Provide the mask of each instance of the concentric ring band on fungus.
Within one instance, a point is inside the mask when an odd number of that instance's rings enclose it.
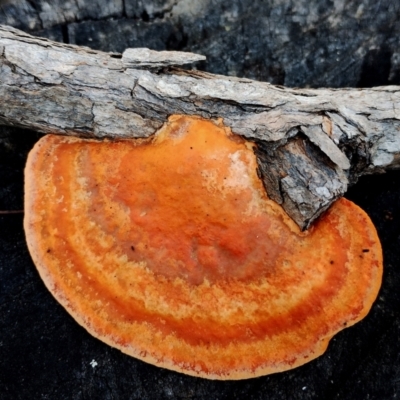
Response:
[[[24,223],[29,250],[40,274],[49,290],[74,318],[94,336],[130,355],[155,365],[191,375],[212,379],[244,379],[291,369],[322,355],[334,334],[365,317],[375,299],[381,283],[382,261],[380,244],[372,222],[360,208],[345,199],[338,200],[308,231],[302,232],[280,207],[268,198],[256,172],[257,165],[252,144],[233,134],[219,122],[212,122],[197,117],[173,116],[153,138],[141,140],[101,141],[49,135],[40,140],[29,155],[26,169],[25,218]]]

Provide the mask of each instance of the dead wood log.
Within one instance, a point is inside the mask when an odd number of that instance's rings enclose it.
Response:
[[[387,169],[400,167],[400,86],[389,86],[366,89],[291,89],[250,80],[214,75],[193,70],[187,71],[176,67],[205,59],[197,54],[174,52],[156,52],[145,49],[128,49],[123,54],[98,52],[90,49],[58,43],[34,37],[10,27],[0,26],[0,124],[24,127],[42,132],[100,138],[148,137],[164,124],[170,114],[198,115],[210,119],[223,118],[224,123],[235,133],[255,142],[260,175],[270,197],[282,205],[286,211],[303,229],[308,227],[331,203],[346,192],[348,185],[354,183],[361,175],[382,172]]]

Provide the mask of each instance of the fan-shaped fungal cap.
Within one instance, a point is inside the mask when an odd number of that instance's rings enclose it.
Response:
[[[382,271],[381,249],[375,229],[365,213],[349,201],[341,199],[308,231],[302,233],[277,204],[268,199],[256,172],[256,162],[252,146],[219,124],[194,117],[173,116],[153,139],[141,141],[98,141],[48,135],[40,140],[30,154],[26,168],[25,229],[31,255],[47,287],[72,316],[93,335],[128,354],[156,365],[196,376],[214,379],[242,379],[290,369],[311,360],[324,352],[331,337],[340,330],[358,321],[366,315],[379,290]]]

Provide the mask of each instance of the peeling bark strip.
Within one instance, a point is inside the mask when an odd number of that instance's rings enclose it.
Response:
[[[128,49],[122,54],[100,52],[34,37],[10,27],[0,25],[0,123],[32,129],[42,132],[102,138],[148,137],[161,127],[170,114],[198,115],[207,118],[223,118],[224,122],[235,133],[255,142],[260,173],[270,197],[282,205],[290,216],[304,229],[336,199],[345,193],[349,184],[353,183],[362,175],[400,167],[400,87],[392,86],[369,89],[292,89],[274,86],[267,83],[183,70],[174,67],[205,59],[200,55],[176,52],[156,52],[146,49]]]

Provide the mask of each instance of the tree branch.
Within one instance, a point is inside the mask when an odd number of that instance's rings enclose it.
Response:
[[[368,89],[295,89],[274,86],[267,83],[178,69],[177,65],[189,64],[205,58],[191,53],[171,52],[156,52],[145,49],[128,49],[122,54],[98,52],[90,49],[58,43],[35,37],[9,27],[0,25],[0,123],[32,129],[42,132],[100,138],[148,137],[156,132],[171,114],[199,115],[205,118],[223,118],[225,124],[235,133],[255,142],[260,174],[269,196],[282,205],[290,216],[303,228],[307,228],[332,202],[345,193],[349,184],[354,183],[362,174],[377,173],[400,166],[400,87],[391,86]]]

